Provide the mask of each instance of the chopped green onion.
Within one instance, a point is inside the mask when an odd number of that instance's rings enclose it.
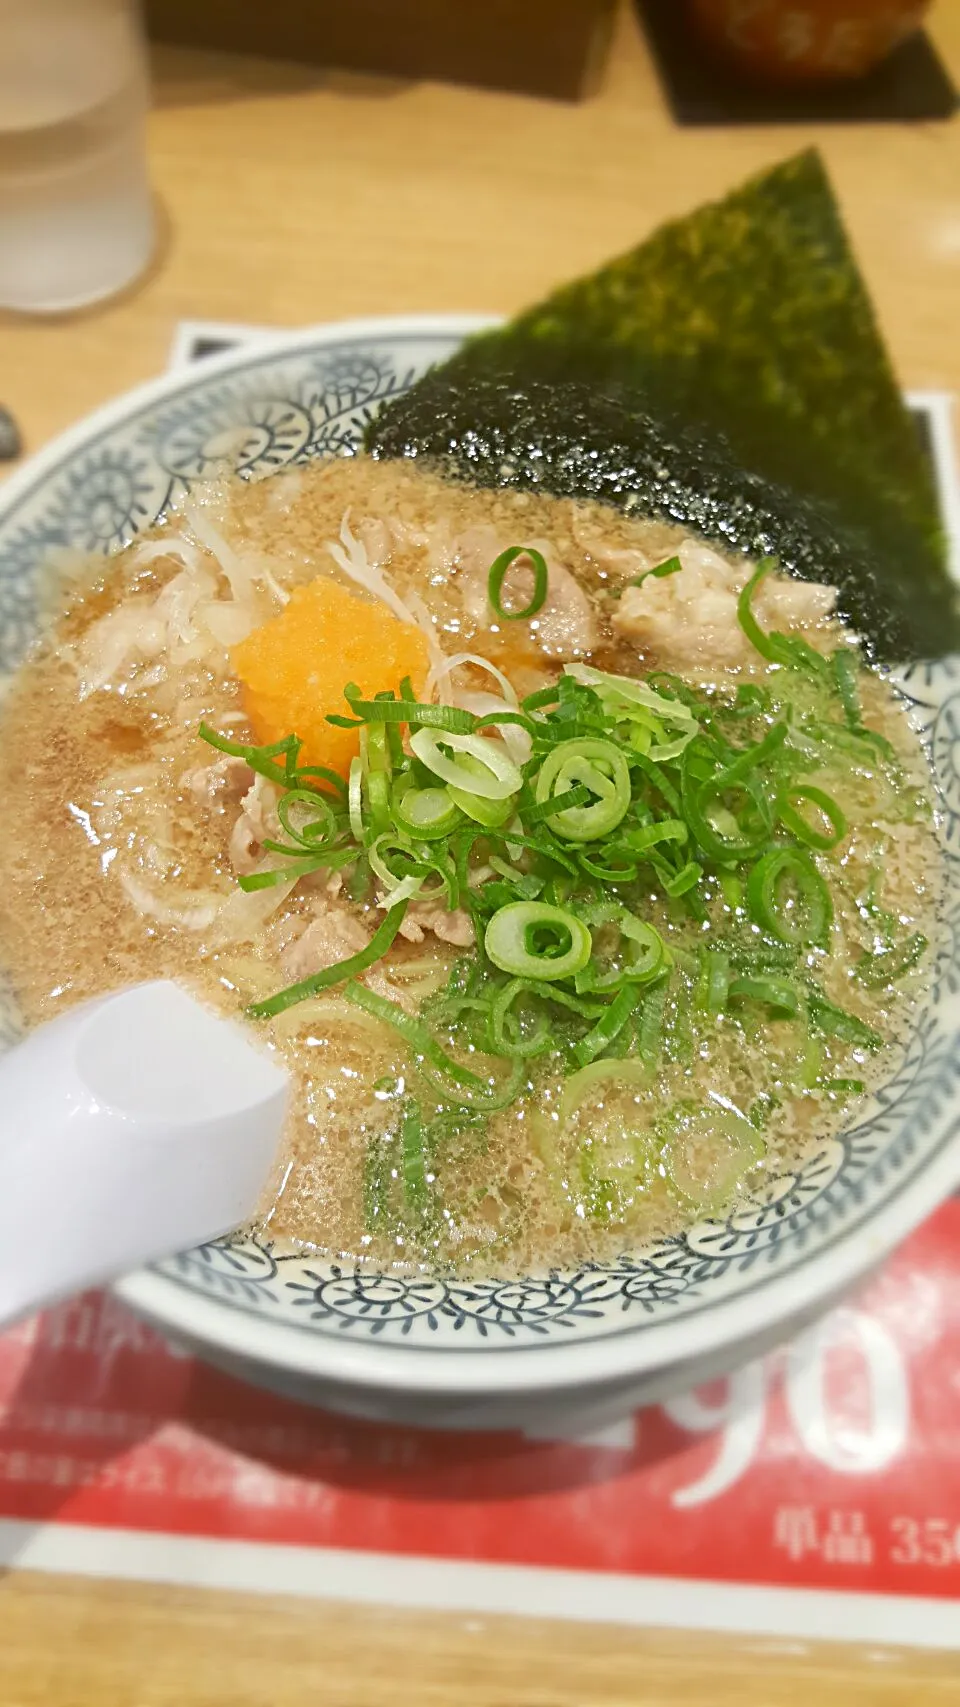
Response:
[[[402,1167],[404,1196],[409,1208],[419,1215],[426,1209],[429,1192],[425,1153],[422,1114],[419,1106],[415,1100],[409,1099],[404,1106],[401,1123]]]
[[[703,952],[701,959],[701,975],[698,981],[697,1004],[708,1013],[719,1014],[725,1012],[731,983],[730,956],[725,951],[708,949]]]
[[[621,822],[629,807],[631,795],[629,766],[621,751],[611,741],[581,738],[559,742],[546,757],[537,776],[535,791],[537,804],[541,807],[557,794],[565,793],[579,785],[589,789],[596,798],[591,804],[567,808],[553,817],[552,828],[567,841],[594,841],[610,833]]]
[[[518,792],[523,782],[522,774],[499,741],[476,735],[448,733],[438,736],[427,729],[421,729],[410,737],[410,748],[419,760],[444,782],[457,788],[461,793],[497,801],[501,801]],[[462,764],[449,757],[445,750],[462,753],[479,762],[479,769]]]
[[[519,620],[533,618],[545,604],[548,588],[548,569],[546,561],[540,551],[532,547],[514,546],[502,551],[491,566],[488,576],[488,600],[497,617],[501,620]],[[509,611],[502,605],[501,594],[506,574],[515,561],[524,556],[528,557],[533,566],[534,574],[534,588],[530,601],[523,609]]]
[[[295,842],[310,852],[320,844],[330,841],[340,830],[340,822],[327,798],[315,792],[297,787],[286,791],[277,802],[277,816],[284,831]],[[300,821],[295,821],[295,813]]]
[[[358,755],[351,760],[348,783],[348,808],[350,828],[356,842],[362,846],[365,834],[362,811],[362,792],[363,772],[361,760]]]
[[[695,862],[688,862],[678,871],[670,876],[660,873],[662,885],[666,893],[674,898],[678,898],[692,890],[699,881],[702,874],[702,867]]]
[[[739,753],[735,759],[723,767],[713,779],[718,791],[729,788],[765,761],[784,743],[788,730],[786,722],[781,721],[774,724],[762,739],[751,747]]]
[[[584,873],[602,883],[616,885],[634,880],[638,876],[639,866],[637,860],[620,859],[620,849],[611,849],[610,855],[605,862],[596,861],[584,853],[579,854],[578,859],[579,866]],[[617,857],[614,863],[614,853]]]
[[[748,682],[738,685],[732,710],[737,715],[765,714],[770,708],[770,694],[768,690],[755,683]]]
[[[521,1022],[513,1010],[523,996],[537,993],[537,985],[529,980],[513,978],[494,997],[490,1007],[490,1030],[495,1052],[508,1057],[527,1058],[545,1053],[552,1047],[547,1015],[542,1008],[536,1010],[534,1027],[524,1032]]]
[[[666,1145],[665,1160],[670,1181],[683,1197],[702,1211],[719,1210],[725,1205],[743,1177],[766,1154],[766,1146],[761,1135],[741,1114],[719,1102],[712,1102],[709,1106],[677,1117],[675,1133]]]
[[[822,1037],[812,1030],[803,1035],[801,1052],[797,1072],[797,1081],[803,1089],[813,1089],[822,1073],[824,1058],[824,1048]],[[808,999],[807,1016],[809,1020],[809,1001]]]
[[[490,867],[501,875],[517,892],[517,898],[530,900],[539,899],[545,886],[544,879],[532,873],[524,873],[517,867],[501,859],[498,855],[491,853],[488,859]]]
[[[288,736],[283,741],[266,746],[258,747],[231,740],[217,734],[206,722],[200,722],[198,729],[199,737],[224,755],[241,758],[256,772],[282,787],[288,786],[288,769],[275,762],[276,758],[290,753],[295,742],[298,749],[300,745],[295,736]]]
[[[600,991],[618,987],[625,980],[634,983],[650,981],[659,974],[669,958],[663,939],[653,926],[637,917],[626,908],[614,903],[600,903],[583,909],[584,922],[592,929],[599,930],[608,925],[615,926],[624,945],[625,959],[623,966],[606,972],[596,969],[594,953],[588,964],[578,976],[578,988]]]
[[[625,832],[622,845],[637,853],[645,853],[651,848],[667,844],[681,845],[687,842],[689,835],[688,827],[682,819],[668,818],[654,824]]]
[[[553,981],[573,976],[588,963],[593,948],[588,927],[573,913],[545,903],[523,901],[501,907],[488,922],[484,937],[484,948],[493,965],[515,977]]]
[[[579,1067],[584,1067],[605,1050],[617,1037],[630,1018],[640,998],[640,992],[635,985],[624,985],[591,1030],[574,1048],[573,1057]]]
[[[238,877],[238,886],[244,893],[252,893],[283,884],[295,882],[301,876],[309,874],[317,869],[317,859],[305,857],[301,859],[291,859],[285,867],[263,872],[244,874]]]
[[[371,869],[380,880],[393,905],[417,895],[421,890],[431,867],[417,857],[413,849],[395,833],[385,832],[377,837],[369,848],[367,857]],[[390,855],[395,855],[403,869],[398,873],[390,862]]]
[[[664,979],[647,993],[644,1000],[638,1032],[637,1045],[640,1056],[647,1063],[652,1065],[661,1055],[664,1021],[668,992],[668,980]]]
[[[373,727],[392,723],[433,727],[449,733],[469,734],[474,731],[477,720],[473,714],[457,707],[423,703],[379,697],[373,700],[364,700],[355,684],[348,684],[343,693],[358,719]],[[334,721],[328,715],[327,721]]]
[[[824,1035],[834,1037],[841,1042],[871,1050],[881,1048],[884,1040],[876,1030],[855,1016],[831,1003],[817,991],[811,991],[808,996],[807,1009],[811,1025]]]
[[[602,671],[586,664],[572,663],[565,666],[565,677],[594,689],[601,701],[618,708],[630,705],[647,710],[664,723],[690,729],[696,734],[697,720],[692,708],[682,701],[662,694],[639,680]]]
[[[367,945],[352,956],[322,970],[301,981],[282,990],[269,999],[252,1004],[247,1011],[253,1018],[270,1018],[338,983],[353,978],[373,965],[386,953],[397,935],[406,910],[406,901],[390,909]]]
[[[765,633],[758,625],[752,609],[752,598],[757,587],[767,574],[778,567],[777,558],[767,557],[760,560],[738,598],[737,615],[740,626],[750,643],[766,660],[784,667],[803,670],[823,678],[829,667],[826,659],[799,636],[790,636],[776,632]]]
[[[544,821],[571,808],[589,804],[591,800],[591,790],[585,786],[579,784],[563,793],[554,795],[542,803],[523,809],[523,820],[529,824]]]
[[[723,801],[724,788],[713,775],[703,779],[697,776],[690,754],[694,750],[688,747],[683,756],[681,767],[681,788],[687,823],[704,856],[719,862],[739,862],[756,855],[769,839],[769,831],[757,799],[748,793],[741,818]]]
[[[770,638],[759,626],[753,613],[752,606],[753,595],[763,579],[778,566],[775,557],[765,557],[760,559],[738,597],[737,616],[739,624],[749,643],[768,661],[778,661],[775,648],[771,646]]]
[[[372,887],[372,876],[368,861],[365,856],[360,855],[356,860],[347,877],[347,896],[353,902],[359,904],[368,900]]]
[[[552,684],[537,690],[526,696],[520,701],[521,709],[525,712],[532,712],[550,706],[555,706],[559,698],[559,688],[557,684]]]
[[[777,801],[777,812],[781,822],[799,841],[817,850],[826,851],[835,847],[847,835],[847,821],[838,804],[826,793],[810,785],[794,785],[781,792]],[[816,807],[830,828],[826,832],[817,829],[794,804],[799,801],[806,801]]]
[[[859,733],[862,729],[862,721],[857,682],[857,670],[854,656],[849,649],[839,648],[832,656],[831,662],[837,690],[841,702],[848,728]]]
[[[632,1059],[596,1061],[584,1066],[565,1080],[557,1110],[558,1126],[562,1131],[585,1098],[599,1086],[609,1085],[613,1088],[636,1086],[646,1090],[650,1084],[649,1068],[643,1063]]]
[[[801,1011],[801,996],[797,986],[788,979],[770,974],[734,978],[729,984],[728,990],[729,998],[736,1001],[751,1000],[767,1005],[778,1017],[794,1017]]]
[[[566,991],[559,989],[555,983],[551,983],[540,991],[543,1000],[557,1005],[586,1019],[594,1020],[602,1014],[605,1005],[602,1001],[595,998],[573,995]]]
[[[721,892],[726,905],[731,911],[736,911],[742,906],[743,898],[743,883],[741,877],[734,872],[729,870],[720,872],[720,880]]]
[[[298,785],[302,788],[317,787],[317,783],[311,783],[312,778],[329,785],[345,803],[347,786],[343,777],[328,767],[320,765],[299,766],[295,773]]]
[[[864,1094],[866,1087],[864,1081],[856,1078],[817,1079],[814,1089],[835,1099],[846,1099]]]
[[[577,877],[577,866],[564,850],[550,838],[546,830],[535,836],[528,836],[516,831],[512,826],[508,829],[502,830],[495,836],[491,835],[490,840],[506,846],[508,852],[515,848],[528,850],[555,863],[571,877]]]
[[[480,1076],[459,1064],[443,1050],[422,1022],[395,1003],[373,991],[365,985],[351,981],[345,987],[343,993],[348,1000],[391,1026],[400,1033],[413,1050],[447,1079],[472,1092],[486,1093],[489,1087]]]
[[[881,988],[901,979],[919,963],[928,947],[927,937],[916,931],[897,947],[884,948],[861,957],[854,967],[854,974],[861,983],[870,988]]]
[[[368,808],[371,832],[376,836],[386,832],[390,827],[390,783],[388,773],[382,769],[374,769],[365,771],[364,779],[366,802]]]
[[[776,848],[766,855],[753,867],[747,882],[747,900],[753,917],[762,928],[791,946],[826,946],[833,914],[829,889],[808,855],[790,848]]]
[[[511,794],[504,799],[493,799],[451,784],[448,787],[449,797],[460,812],[483,827],[496,829],[508,822],[515,812],[516,806],[515,796]],[[488,770],[485,764],[468,752],[462,752],[457,764],[461,771],[483,783],[488,775]]]
[[[393,817],[398,827],[415,838],[426,840],[444,839],[451,835],[462,821],[461,813],[446,787],[417,787],[412,777],[407,776],[394,785],[392,800]]]
[[[682,571],[683,566],[679,556],[674,555],[629,581],[627,585],[639,587],[649,578],[665,578]]]

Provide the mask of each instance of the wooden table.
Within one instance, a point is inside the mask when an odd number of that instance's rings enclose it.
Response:
[[[683,211],[811,140],[823,147],[904,385],[960,389],[960,126],[764,127],[703,131],[674,128],[631,13],[624,9],[602,95],[580,108],[435,85],[397,84],[236,59],[165,51],[157,59],[150,149],[162,223],[161,250],[147,279],[108,307],[45,322],[0,318],[0,397],[16,414],[29,451],[106,399],[162,369],[177,319],[202,316],[290,326],[347,316],[421,310],[511,310],[632,243],[662,218]],[[0,1584],[0,1702],[10,1707],[289,1707],[383,1707],[401,1699],[427,1707],[647,1707],[660,1703],[772,1707],[818,1698],[827,1707],[928,1707],[960,1701],[960,1661],[949,1655],[865,1651],[781,1642],[400,1613],[198,1591],[10,1574]],[[932,30],[955,76],[960,77],[960,5],[942,0]]]

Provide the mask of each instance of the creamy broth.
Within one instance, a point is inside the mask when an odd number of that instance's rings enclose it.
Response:
[[[452,486],[424,469],[357,458],[320,463],[258,483],[211,486],[135,548],[78,576],[52,635],[22,670],[3,707],[0,768],[7,813],[0,859],[0,936],[27,1024],[36,1024],[78,1000],[142,979],[169,975],[231,1015],[358,949],[385,918],[375,891],[353,898],[342,873],[318,871],[293,884],[242,894],[236,876],[267,867],[262,842],[276,832],[276,791],[197,738],[200,720],[241,742],[252,739],[229,649],[319,574],[347,581],[328,543],[375,566],[401,599],[420,598],[433,624],[434,648],[488,658],[523,696],[551,684],[572,660],[631,677],[672,671],[724,715],[744,683],[780,691],[785,673],[750,647],[736,619],[737,595],[751,571],[660,521],[627,520],[600,506]],[[695,917],[647,875],[630,889],[630,906],[656,929],[675,959],[659,1011],[656,1065],[643,1066],[640,1018],[622,1078],[599,1076],[560,1123],[569,1063],[554,1051],[530,1060],[522,1093],[505,1109],[471,1119],[420,1078],[403,1037],[333,988],[257,1025],[293,1075],[296,1089],[281,1156],[257,1226],[275,1240],[378,1266],[447,1264],[533,1270],[604,1255],[672,1230],[730,1197],[721,1166],[717,1197],[677,1190],[677,1147],[696,1175],[706,1106],[735,1108],[759,1135],[734,1189],[747,1190],[838,1130],[850,1114],[851,1085],[888,1076],[926,982],[929,948],[890,983],[864,982],[852,969],[877,949],[879,928],[911,942],[932,938],[939,867],[923,759],[894,694],[878,673],[859,671],[863,723],[892,745],[897,763],[840,749],[810,773],[818,789],[843,803],[847,831],[836,848],[814,854],[830,885],[834,914],[827,947],[814,958],[822,996],[881,1035],[882,1049],[827,1031],[812,1041],[807,1021],[743,1000],[711,1012],[703,981],[703,947],[723,940],[744,899],[731,872],[706,885],[703,917]],[[419,904],[366,983],[410,1013],[436,1011],[446,1047],[463,1050],[463,1038],[436,1005],[454,969],[476,958],[467,913]],[[756,599],[757,616],[826,654],[845,643],[827,591],[770,576]],[[531,621],[497,621],[486,599],[488,569],[500,550],[512,544],[536,545],[550,567],[549,601]],[[414,1090],[432,1124],[425,1159],[429,1212],[405,1205],[403,1115]],[[490,691],[491,677],[467,664],[456,678],[465,692]],[[639,578],[679,552],[678,570],[661,580]],[[564,1011],[556,1010],[555,1039],[564,1046]]]

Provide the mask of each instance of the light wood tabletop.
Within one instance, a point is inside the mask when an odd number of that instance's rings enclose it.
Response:
[[[166,49],[156,55],[150,160],[162,217],[160,249],[148,276],[118,301],[81,314],[47,320],[0,318],[0,399],[18,419],[28,453],[103,401],[163,369],[175,324],[182,317],[247,320],[279,327],[398,311],[509,311],[628,246],[664,218],[681,212],[813,140],[823,149],[904,385],[960,390],[960,124],[805,125],[680,129],[669,115],[631,10],[624,6],[601,92],[577,106],[435,84],[394,82]],[[383,1611],[272,1598],[14,1573],[0,1580],[0,1699],[6,1707],[282,1707],[304,1701],[359,1707],[396,1701],[478,1707],[607,1707],[662,1703],[799,1705],[815,1692],[826,1707],[960,1702],[960,1659],[944,1653],[908,1653],[871,1649]],[[946,62],[960,79],[960,4],[940,0],[931,29]]]

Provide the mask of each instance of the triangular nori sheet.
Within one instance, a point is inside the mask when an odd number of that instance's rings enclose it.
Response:
[[[477,337],[376,418],[367,441],[376,454],[441,456],[451,469],[487,484],[517,483],[669,514],[744,551],[774,550],[792,571],[806,578],[831,578],[842,586],[844,612],[883,657],[936,656],[960,643],[955,594],[948,577],[932,474],[896,383],[819,157],[809,151],[750,181],[722,201],[664,227],[644,244],[586,278],[567,285],[505,327]],[[581,439],[575,442],[568,427],[572,408]]]

